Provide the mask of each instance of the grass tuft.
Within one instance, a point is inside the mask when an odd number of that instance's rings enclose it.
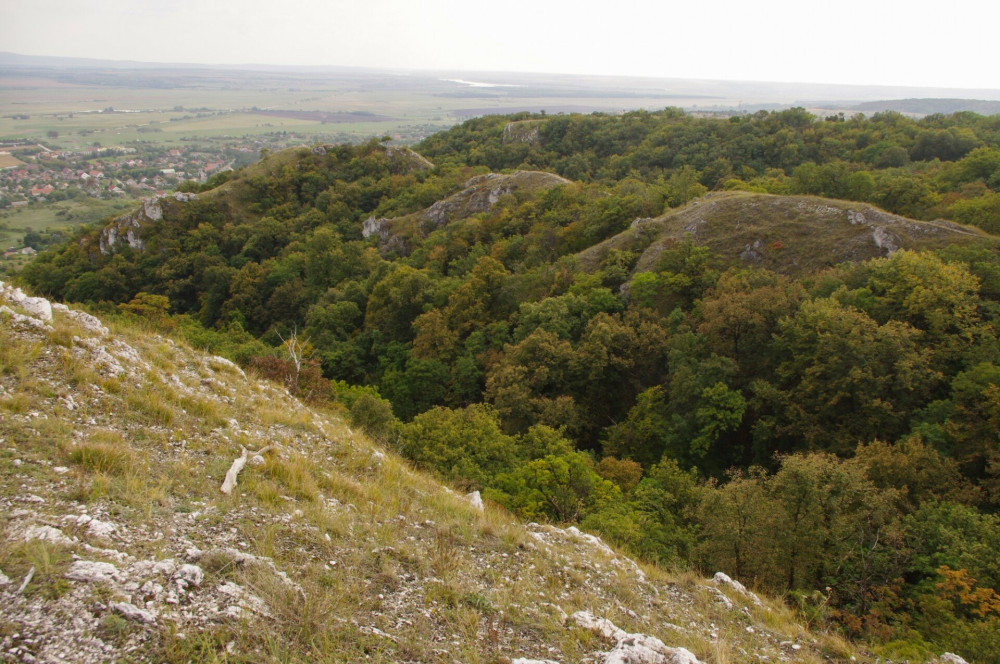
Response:
[[[304,500],[313,501],[318,500],[320,493],[319,486],[312,472],[313,464],[307,458],[300,455],[293,455],[288,460],[277,457],[273,457],[266,461],[264,468],[266,474],[285,488],[292,497]]]
[[[86,442],[72,449],[69,454],[71,461],[95,473],[119,477],[132,477],[145,470],[145,465],[119,434],[112,432],[99,432]]]

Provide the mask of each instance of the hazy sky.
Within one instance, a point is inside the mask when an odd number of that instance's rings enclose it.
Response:
[[[660,0],[574,0],[144,0],[0,0],[0,50],[24,54],[220,64],[264,63],[269,64],[367,66],[387,68],[520,71],[745,80],[979,88],[1000,89],[996,50],[1000,5],[996,0],[933,2],[926,0],[717,0],[708,2]]]

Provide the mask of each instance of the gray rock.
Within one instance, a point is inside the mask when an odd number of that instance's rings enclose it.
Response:
[[[718,585],[728,587],[751,600],[757,606],[764,607],[758,596],[740,583],[722,572],[717,572],[712,579]]]
[[[380,240],[384,241],[388,238],[390,230],[390,223],[388,219],[384,218],[377,218],[373,215],[364,221],[362,225],[362,234],[365,239],[377,235]]]
[[[169,558],[156,562],[153,566],[152,570],[154,573],[161,574],[168,577],[172,576],[175,572],[177,568],[176,562],[172,559]]]
[[[153,197],[144,200],[142,211],[146,218],[152,221],[158,221],[162,219],[163,215],[162,207],[159,204],[159,197]]]
[[[118,532],[119,528],[116,524],[95,519],[91,519],[87,525],[87,534],[93,537],[106,538],[111,536]]]
[[[164,215],[163,208],[160,202],[165,197],[155,196],[144,200],[141,207],[133,213],[123,215],[112,219],[102,231],[99,237],[99,248],[102,254],[112,253],[119,242],[123,240],[133,249],[144,250],[145,245],[140,236],[140,232],[144,224],[161,221]],[[198,196],[194,193],[176,192],[172,197],[179,202],[186,202],[194,199]]]
[[[480,511],[484,511],[484,504],[480,492],[477,490],[466,495],[465,498],[473,507]]]
[[[745,261],[752,262],[758,262],[762,260],[764,256],[763,251],[764,244],[761,239],[757,239],[753,243],[745,245],[744,249],[740,254],[740,258]]]
[[[204,578],[204,572],[199,566],[191,564],[183,564],[176,572],[174,577],[177,581],[182,582],[186,585],[200,586]]]
[[[69,570],[64,576],[71,580],[86,582],[106,582],[119,581],[123,578],[113,564],[102,562],[80,560],[72,563]]]
[[[156,622],[156,618],[155,614],[147,610],[141,609],[130,603],[125,602],[111,603],[109,608],[116,613],[120,614],[127,619],[137,622],[147,624],[152,624]]]
[[[895,234],[882,227],[876,227],[872,234],[872,237],[875,244],[879,249],[884,251],[887,256],[892,254],[900,248],[900,240]]]
[[[523,143],[530,144],[538,142],[540,135],[540,124],[532,121],[524,122],[512,122],[507,124],[504,128],[502,135],[502,144]]]
[[[5,287],[0,281],[0,296],[6,299],[12,303],[21,307],[30,317],[44,322],[48,322],[52,320],[52,304],[45,298],[27,296],[20,288],[15,288]]]
[[[604,653],[603,664],[701,664],[694,654],[684,648],[667,646],[658,638],[644,634],[630,633],[617,627],[610,620],[599,618],[588,612],[582,611],[570,615],[570,621],[605,638],[617,642],[611,651]]]
[[[33,297],[26,297],[21,306],[28,314],[35,318],[45,322],[51,321],[53,317],[51,303],[47,300],[43,298]]]
[[[731,600],[722,591],[717,588],[709,588],[715,595],[716,601],[724,606],[728,610],[732,610],[736,607]]]
[[[941,663],[948,664],[968,664],[968,662],[961,657],[953,653],[945,652],[939,659]]]
[[[22,537],[23,541],[40,540],[56,544],[69,545],[73,543],[73,540],[67,536],[59,529],[49,526],[44,525],[40,526],[36,525],[32,525],[25,529]]]
[[[57,310],[65,313],[87,331],[96,333],[102,336],[109,336],[109,329],[103,325],[99,319],[92,315],[81,311],[70,309],[64,305],[56,303],[52,307]]]

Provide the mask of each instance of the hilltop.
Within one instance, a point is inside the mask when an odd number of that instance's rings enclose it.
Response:
[[[579,661],[720,662],[759,658],[788,662],[846,661],[862,654],[832,636],[808,631],[781,604],[759,598],[720,574],[714,581],[640,565],[577,529],[519,523],[493,504],[482,505],[442,486],[327,411],[310,408],[271,383],[249,376],[229,361],[194,351],[178,341],[32,297],[0,284],[0,414],[0,505],[0,593],[4,606],[0,630],[4,661],[208,661],[335,661],[436,662]],[[231,496],[220,492],[224,477],[243,449],[252,451]]]
[[[583,265],[598,265],[610,249],[625,250],[640,249],[641,253],[634,269],[636,273],[652,270],[663,250],[687,238],[708,249],[726,265],[751,266],[789,275],[804,276],[843,264],[856,264],[870,259],[886,257],[899,250],[931,250],[963,245],[997,247],[1000,241],[979,229],[942,220],[919,221],[888,213],[868,204],[808,196],[784,196],[743,192],[719,192],[706,195],[681,208],[655,218],[635,219],[628,230],[582,252],[580,256]]]

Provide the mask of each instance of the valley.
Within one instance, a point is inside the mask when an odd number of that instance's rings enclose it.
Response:
[[[0,567],[11,578],[40,574],[17,618],[95,604],[83,632],[111,648],[150,646],[166,662],[211,657],[236,661],[589,661],[615,662],[625,646],[650,647],[652,662],[802,661],[989,662],[998,657],[1000,506],[1000,215],[1000,126],[997,115],[814,114],[796,107],[707,115],[675,108],[602,113],[481,115],[413,142],[387,134],[348,142],[296,135],[291,148],[262,150],[260,160],[166,188],[58,239],[16,273],[17,284],[54,307],[7,288],[0,407],[10,469],[30,463],[34,475],[3,488],[12,508],[42,496],[43,518],[23,508],[8,520]],[[534,94],[522,80],[463,74],[455,98]],[[243,448],[250,451],[236,493],[219,495],[217,486]],[[75,557],[116,567],[98,586],[75,576]],[[323,123],[317,101],[298,112],[288,103],[268,118]],[[176,571],[190,564],[211,580],[203,587]],[[118,527],[101,535],[72,513]]]

